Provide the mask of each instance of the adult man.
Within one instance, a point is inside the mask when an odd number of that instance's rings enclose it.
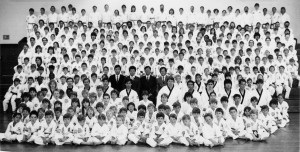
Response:
[[[167,82],[168,76],[166,75],[167,71],[166,67],[162,67],[161,66],[160,71],[161,76],[157,78],[157,91],[158,93],[160,89],[167,84]]]
[[[157,94],[156,90],[157,82],[155,77],[149,74],[151,74],[151,67],[149,66],[147,66],[144,68],[145,72],[146,75],[145,75],[140,78],[140,82],[141,86],[139,92],[140,96],[139,96],[141,100],[142,95],[142,91],[146,90],[147,91],[149,92],[149,100],[154,102],[155,104],[156,102],[156,92]]]
[[[109,81],[111,85],[111,87],[115,89],[120,92],[123,88],[125,78],[126,77],[120,74],[121,70],[121,66],[120,65],[116,65],[114,68],[115,74],[114,74],[109,77]]]

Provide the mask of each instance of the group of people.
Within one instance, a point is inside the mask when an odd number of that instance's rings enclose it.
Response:
[[[70,4],[68,8],[61,6],[61,13],[57,13],[56,8],[51,5],[49,14],[45,15],[45,8],[41,8],[39,16],[35,15],[34,9],[30,9],[27,18],[28,44],[24,45],[18,59],[18,64],[14,69],[13,83],[6,94],[3,103],[3,109],[6,113],[10,102],[13,113],[13,120],[8,126],[6,132],[0,134],[0,141],[13,141],[34,143],[40,145],[54,144],[59,145],[67,144],[88,145],[115,144],[119,145],[145,143],[152,147],[169,145],[176,142],[187,146],[198,146],[202,145],[211,147],[224,144],[226,138],[260,141],[265,140],[279,128],[284,127],[289,123],[288,104],[284,100],[289,97],[291,87],[298,84],[298,60],[293,31],[290,27],[290,18],[283,6],[278,13],[274,6],[270,14],[266,7],[262,10],[257,2],[252,13],[246,5],[242,14],[240,8],[233,11],[232,5],[220,13],[218,9],[207,10],[201,5],[199,13],[195,13],[195,9],[192,5],[188,11],[181,7],[178,13],[173,8],[166,12],[163,4],[158,10],[143,5],[141,13],[136,13],[136,7],[132,5],[130,13],[123,4],[120,13],[117,8],[112,13],[107,3],[104,7],[104,12],[100,14],[95,5],[89,14],[83,8],[80,14],[76,12],[76,8]]]

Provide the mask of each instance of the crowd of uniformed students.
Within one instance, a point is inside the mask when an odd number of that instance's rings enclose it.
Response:
[[[279,128],[289,123],[288,104],[283,99],[288,98],[291,87],[298,84],[298,59],[296,55],[294,35],[290,25],[290,18],[283,6],[278,12],[274,6],[270,12],[265,7],[262,11],[258,3],[251,12],[247,6],[242,10],[229,7],[221,12],[217,9],[207,11],[202,5],[196,14],[195,7],[165,10],[162,4],[159,9],[142,6],[142,13],[136,13],[136,6],[131,6],[130,12],[124,4],[120,10],[111,11],[108,5],[104,5],[104,13],[100,13],[94,5],[90,14],[83,8],[79,14],[74,6],[62,6],[59,14],[54,6],[50,6],[50,12],[47,16],[44,8],[40,8],[40,14],[36,16],[34,10],[30,9],[27,18],[28,43],[24,47],[18,58],[18,64],[14,69],[13,83],[6,94],[2,110],[7,111],[9,102],[14,112],[13,120],[8,126],[5,133],[0,134],[0,141],[10,141],[27,142],[43,145],[52,144],[61,145],[65,144],[92,145],[107,144],[146,143],[152,147],[161,146],[177,143],[187,146],[208,146],[223,145],[226,138],[239,138],[257,141],[265,140]]]

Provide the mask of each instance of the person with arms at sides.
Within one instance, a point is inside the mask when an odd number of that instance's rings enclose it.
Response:
[[[140,91],[140,78],[135,75],[136,73],[136,67],[134,66],[130,66],[129,69],[129,76],[126,77],[126,79],[130,79],[132,80],[132,84],[131,88],[137,92]]]
[[[125,77],[124,75],[121,75],[121,67],[120,65],[116,65],[114,68],[115,74],[110,76],[109,79],[109,81],[111,85],[111,87],[115,89],[120,92],[121,91],[122,91],[124,83]]]
[[[157,79],[157,92],[159,92],[161,88],[167,84],[168,75],[167,77],[166,73],[167,75],[167,71],[166,67],[161,67],[160,70],[160,74],[161,74]]]
[[[151,67],[149,66],[147,66],[144,68],[145,72],[146,75],[142,76],[140,79],[141,84],[140,93],[139,92],[140,96],[139,96],[141,99],[142,91],[144,91],[145,90],[149,92],[149,99],[151,102],[152,100],[155,105],[156,101],[156,97],[157,91],[156,93],[157,82],[155,77],[151,75]]]

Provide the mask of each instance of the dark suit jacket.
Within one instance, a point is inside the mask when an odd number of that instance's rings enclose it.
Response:
[[[119,92],[122,91],[123,87],[124,89],[125,76],[121,75],[120,75],[118,83],[116,80],[116,75],[114,75],[116,74],[112,75],[109,77],[109,81],[111,85],[111,87],[119,91]]]
[[[140,89],[139,93],[140,91],[139,95],[140,93],[140,98],[142,98],[142,91],[144,90],[148,90],[146,91],[150,92],[148,93],[153,95],[149,96],[149,100],[154,101],[152,102],[156,103],[156,93],[157,95],[156,89],[157,85],[156,78],[154,76],[150,76],[149,82],[146,78],[146,76],[142,76],[140,79]]]
[[[135,76],[132,82],[132,87],[131,88],[137,92],[138,94],[140,90],[140,78],[136,76]],[[127,76],[125,80],[131,79],[130,78],[130,76]]]
[[[162,77],[161,75],[158,79],[157,77],[157,92],[159,92],[159,91],[163,86],[167,85],[167,82],[168,76],[165,76],[165,80],[163,82]]]

